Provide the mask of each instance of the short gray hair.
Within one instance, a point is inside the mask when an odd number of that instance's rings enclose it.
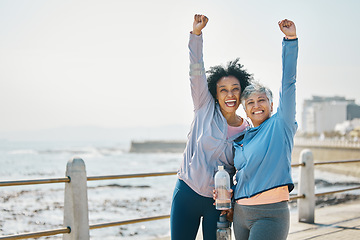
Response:
[[[273,98],[272,91],[267,87],[257,82],[253,82],[245,88],[242,92],[241,97],[241,102],[245,110],[245,101],[249,98],[251,94],[256,93],[265,93],[271,105],[272,101],[273,103]]]

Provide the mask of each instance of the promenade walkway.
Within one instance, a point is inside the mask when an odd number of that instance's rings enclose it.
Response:
[[[360,240],[360,200],[350,202],[321,208],[316,208],[315,213],[315,224],[298,223],[297,218],[297,212],[291,215],[291,221],[290,232],[287,240],[303,240],[307,239],[322,240],[330,240],[334,239],[339,240]]]
[[[357,200],[349,202],[315,209],[315,224],[299,223],[298,218],[297,212],[293,212],[291,215],[291,225],[288,240],[354,240],[360,240],[360,200]],[[201,234],[199,234],[196,240],[201,240],[202,238]],[[159,240],[170,240],[170,237],[158,239]]]

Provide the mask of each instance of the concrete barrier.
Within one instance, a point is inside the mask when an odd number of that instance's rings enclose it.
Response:
[[[63,234],[63,240],[90,240],[89,227],[88,207],[87,186],[87,178],[84,161],[80,158],[74,158],[67,162],[66,172],[66,176],[70,177],[70,182],[65,185],[64,213],[64,227],[70,227],[71,231],[69,234]]]
[[[312,152],[308,149],[304,149],[301,153],[299,162],[305,165],[300,167],[300,176],[298,185],[298,189],[299,195],[305,195],[305,198],[298,199],[298,222],[314,223],[315,218],[314,213],[315,215],[315,189],[314,166],[314,161]]]

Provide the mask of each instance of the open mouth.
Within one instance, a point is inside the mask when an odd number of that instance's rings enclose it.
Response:
[[[236,100],[228,100],[226,101],[225,102],[226,106],[230,107],[234,107],[236,104]]]

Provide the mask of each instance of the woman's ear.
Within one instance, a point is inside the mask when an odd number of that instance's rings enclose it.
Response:
[[[271,102],[271,114],[273,111],[273,102]]]

